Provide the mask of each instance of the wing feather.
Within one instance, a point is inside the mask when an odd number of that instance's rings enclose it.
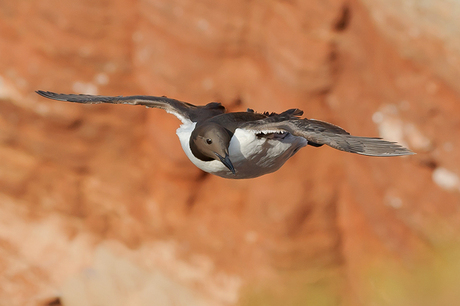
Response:
[[[285,131],[297,136],[304,137],[307,141],[315,144],[316,146],[325,144],[333,148],[343,151],[371,156],[398,156],[415,154],[413,152],[394,142],[390,142],[379,138],[354,136],[350,134],[343,129],[335,125],[325,122],[311,119],[289,118],[280,116],[276,117],[269,118],[251,122],[245,124],[242,128],[253,130],[257,132],[272,131],[276,131],[281,132]]]
[[[44,97],[55,100],[63,101],[86,104],[94,104],[105,103],[118,104],[141,105],[151,108],[160,108],[176,116],[183,122],[188,119],[195,122],[201,119],[211,117],[225,112],[225,108],[219,103],[210,103],[204,106],[198,106],[185,102],[165,97],[149,96],[138,95],[136,96],[104,96],[96,95],[74,94],[60,94],[48,91],[37,90],[36,93]]]

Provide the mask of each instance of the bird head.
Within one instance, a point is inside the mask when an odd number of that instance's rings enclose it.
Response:
[[[190,147],[195,157],[204,161],[217,160],[221,162],[235,175],[235,170],[229,156],[228,149],[232,136],[231,132],[226,129],[222,126],[213,122],[206,122],[196,127],[191,136],[190,141]]]

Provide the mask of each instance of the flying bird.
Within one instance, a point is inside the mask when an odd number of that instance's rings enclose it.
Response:
[[[338,126],[325,122],[313,119],[301,118],[303,111],[296,109],[290,109],[279,114],[275,113],[258,113],[249,108],[246,112],[233,112],[227,113],[225,107],[215,101],[203,106],[199,106],[166,97],[148,96],[107,96],[76,94],[60,94],[52,92],[38,90],[38,94],[49,99],[87,104],[107,103],[118,104],[143,105],[149,108],[159,108],[176,116],[182,123],[176,132],[185,153],[192,163],[202,170],[224,178],[235,179],[255,178],[276,171],[301,148],[307,146],[319,147],[325,144],[331,147],[342,151],[371,156],[397,156],[410,155],[414,153],[398,144],[377,138],[353,136]]]

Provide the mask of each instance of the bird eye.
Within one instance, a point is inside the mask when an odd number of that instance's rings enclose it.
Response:
[[[212,144],[212,140],[208,138],[207,140],[206,138],[206,143],[208,144]]]

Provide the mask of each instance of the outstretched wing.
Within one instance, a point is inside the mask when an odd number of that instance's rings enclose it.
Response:
[[[415,154],[413,152],[394,142],[385,141],[380,138],[376,138],[352,136],[342,128],[326,122],[310,119],[302,119],[284,115],[282,114],[264,119],[246,123],[241,128],[252,130],[256,132],[288,132],[296,136],[304,137],[307,141],[315,146],[320,146],[324,144],[339,150],[363,155],[374,156],[398,156]]]
[[[212,117],[224,113],[226,109],[219,103],[214,102],[203,106],[196,106],[189,103],[165,97],[149,96],[144,96],[140,95],[136,96],[106,96],[77,94],[62,94],[46,91],[39,90],[35,92],[44,97],[55,100],[64,101],[87,104],[109,103],[116,104],[143,105],[150,108],[158,108],[163,109],[167,112],[173,114],[184,123],[188,120],[195,122],[202,119]]]

